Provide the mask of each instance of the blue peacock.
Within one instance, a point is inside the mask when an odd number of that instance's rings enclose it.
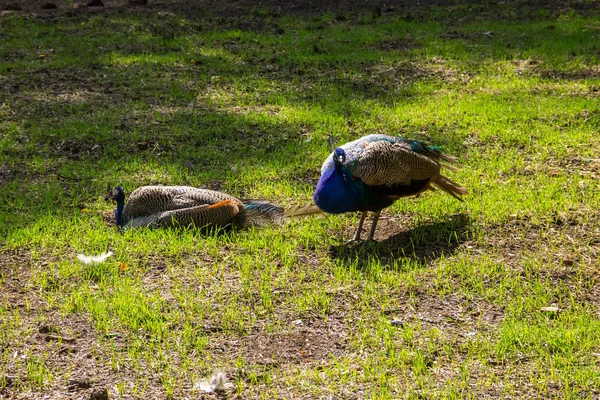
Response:
[[[364,221],[368,212],[373,212],[372,224],[368,240],[372,241],[381,211],[402,197],[415,196],[426,190],[433,190],[432,184],[462,202],[461,196],[467,194],[466,189],[444,176],[440,172],[442,161],[451,162],[456,159],[442,153],[440,148],[428,145],[421,141],[402,138],[380,134],[371,134],[336,148],[325,161],[322,166],[320,178],[313,196],[314,203],[324,212],[335,214],[362,211],[358,227],[352,241],[359,241]]]
[[[111,190],[109,197],[116,201],[117,205],[115,216],[116,224],[121,228],[152,227],[166,228],[179,226],[184,227],[190,226],[199,227],[219,227],[232,226],[240,229],[271,224],[280,224],[284,221],[285,213],[282,207],[272,202],[261,200],[240,200],[222,192],[186,186],[147,186],[139,187],[131,193],[126,204],[124,189],[119,186]]]

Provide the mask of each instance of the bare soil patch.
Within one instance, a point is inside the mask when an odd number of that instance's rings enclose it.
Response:
[[[36,269],[44,266],[49,261],[44,259],[33,261],[30,253],[25,250],[11,250],[0,253],[0,275],[4,278],[0,288],[0,300],[10,311],[8,318],[12,319],[16,313],[19,317],[18,321],[0,343],[0,349],[10,349],[11,356],[2,371],[0,382],[4,379],[6,385],[0,388],[0,397],[7,398],[36,399],[41,395],[37,375],[30,370],[30,365],[42,365],[45,371],[43,384],[43,394],[46,399],[75,398],[79,399],[98,398],[103,393],[110,393],[111,398],[116,395],[114,386],[123,381],[135,381],[135,372],[124,368],[115,369],[109,365],[111,359],[109,342],[112,341],[115,349],[124,348],[125,340],[118,335],[102,336],[93,325],[90,317],[84,313],[72,313],[65,316],[48,304],[32,285],[33,274],[37,274]],[[162,397],[163,390],[159,381],[149,381],[146,393],[152,398]],[[23,386],[30,388],[24,391]],[[9,322],[0,320],[2,324]]]
[[[536,76],[547,79],[555,80],[576,81],[596,78],[600,77],[600,66],[597,66],[576,71],[561,71],[545,66],[543,62],[535,59],[526,59],[522,60],[518,60],[514,62],[515,70],[519,75]]]
[[[503,256],[505,262],[512,266],[522,255],[533,253],[543,255],[548,265],[570,267],[579,262],[585,267],[592,267],[600,255],[600,212],[592,210],[579,210],[558,213],[548,221],[536,222],[530,220],[526,217],[487,227],[484,246],[489,250],[493,250]]]
[[[559,71],[552,69],[547,69],[541,68],[536,71],[537,74],[543,78],[552,79],[556,79],[572,81],[582,80],[589,79],[600,78],[600,65],[592,68],[588,68],[580,71],[575,71],[571,72],[565,71]]]
[[[240,342],[240,346],[237,350],[238,354],[242,354],[245,360],[255,364],[268,365],[279,365],[315,363],[326,362],[331,356],[339,356],[345,348],[346,344],[345,328],[340,331],[341,326],[337,326],[330,321],[326,324],[321,321],[306,321],[298,320],[291,322],[292,329],[287,332],[268,334],[261,332],[244,337]]]
[[[18,171],[5,164],[1,164],[3,165],[0,165],[0,184],[4,185],[13,180],[18,179]]]
[[[443,298],[423,295],[419,297],[415,308],[411,306],[406,311],[403,317],[407,320],[413,319],[421,321],[427,327],[436,327],[442,330],[456,331],[459,336],[463,338],[476,335],[476,328],[481,328],[488,329],[499,324],[502,320],[504,314],[500,307],[489,304],[483,301],[467,301],[454,295]],[[468,332],[471,328],[473,331]]]
[[[50,16],[54,13],[68,12],[100,12],[106,9],[131,9],[139,12],[144,10],[167,9],[178,11],[183,8],[196,9],[204,11],[210,10],[214,15],[227,16],[246,15],[256,9],[266,10],[275,15],[284,13],[307,14],[321,13],[327,11],[337,13],[343,22],[345,13],[362,12],[370,12],[375,18],[391,14],[400,14],[409,19],[428,17],[432,8],[452,9],[464,3],[459,0],[427,0],[416,2],[408,0],[372,0],[367,2],[359,0],[327,0],[323,1],[315,0],[282,1],[272,0],[262,0],[258,2],[251,0],[233,0],[229,1],[209,0],[132,0],[106,0],[92,2],[76,1],[72,6],[68,0],[0,0],[0,10],[7,12],[17,12],[21,11],[34,12],[40,15]],[[492,17],[505,15],[515,18],[539,17],[539,9],[545,9],[551,16],[569,12],[584,13],[596,10],[594,2],[583,0],[563,0],[559,1],[541,0],[516,0],[501,2],[494,0],[489,0],[479,3],[471,10],[475,12]]]

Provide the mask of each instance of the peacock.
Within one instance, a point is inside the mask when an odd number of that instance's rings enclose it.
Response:
[[[454,158],[444,154],[439,147],[428,145],[421,141],[379,134],[370,134],[336,148],[323,163],[320,178],[313,196],[314,202],[318,208],[327,213],[336,214],[358,211],[362,212],[358,227],[352,241],[359,241],[364,221],[368,211],[373,212],[372,224],[368,240],[372,241],[381,211],[388,207],[400,198],[419,195],[426,190],[433,190],[432,184],[459,200],[463,201],[460,196],[467,194],[466,189],[441,174],[440,170],[442,161],[451,162]]]
[[[122,186],[116,186],[109,195],[117,204],[115,216],[117,226],[121,228],[150,227],[161,227],[165,228],[180,226],[184,227],[191,226],[209,228],[231,226],[240,229],[271,224],[281,224],[284,220],[284,209],[275,203],[262,200],[240,200],[222,192],[186,186],[146,186],[140,187],[133,191],[125,204],[125,194]]]

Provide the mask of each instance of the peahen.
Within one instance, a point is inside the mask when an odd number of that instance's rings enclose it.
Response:
[[[373,238],[381,210],[391,205],[399,198],[418,195],[434,185],[461,201],[460,196],[467,194],[465,188],[440,174],[441,161],[451,162],[453,158],[443,154],[438,147],[428,145],[420,141],[379,134],[371,134],[337,148],[332,153],[325,161],[321,170],[321,176],[313,196],[314,203],[324,212],[335,214],[358,211],[362,212],[358,227],[352,241],[359,241],[364,220],[369,211],[373,212],[373,219],[368,241]]]
[[[284,219],[284,209],[278,205],[264,200],[240,200],[222,192],[185,186],[146,186],[140,187],[133,191],[125,204],[125,195],[122,187],[118,186],[111,191],[110,197],[118,203],[115,212],[116,223],[120,228],[139,227],[173,227],[177,226],[214,227],[232,226],[239,229],[270,224],[281,224]]]

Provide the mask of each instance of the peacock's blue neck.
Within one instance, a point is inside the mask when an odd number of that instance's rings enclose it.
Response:
[[[334,214],[356,211],[359,204],[363,196],[364,188],[364,184],[360,181],[353,179],[350,171],[342,164],[336,163],[334,167],[322,175],[317,185],[313,198],[316,205],[323,211]]]
[[[124,199],[117,199],[117,207],[115,210],[115,217],[117,226],[122,227],[123,225],[123,220],[122,216],[124,205]]]

